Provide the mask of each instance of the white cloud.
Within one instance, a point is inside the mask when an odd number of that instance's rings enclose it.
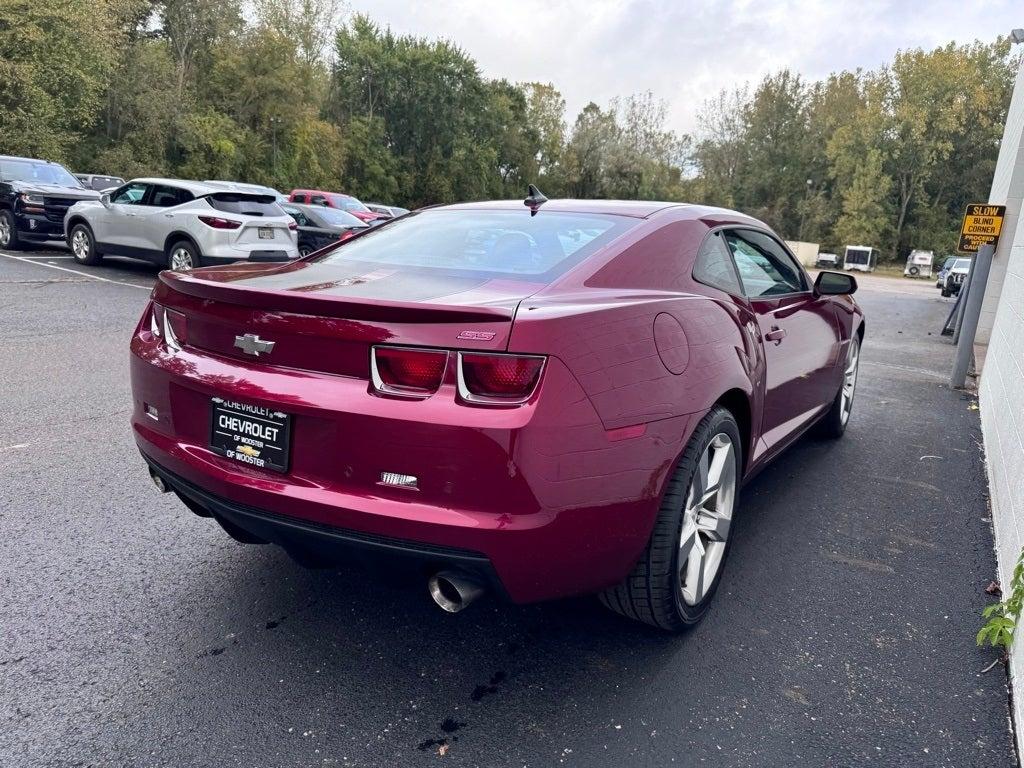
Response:
[[[719,90],[758,81],[763,75],[787,66],[813,80],[842,69],[872,69],[890,60],[896,50],[994,38],[1024,24],[1024,5],[1017,0],[931,0],[859,0],[855,2],[816,0],[731,0],[704,2],[660,0],[507,0],[440,0],[430,3],[389,0],[352,0],[352,7],[397,32],[451,40],[473,57],[487,76],[519,81],[552,81],[566,97],[568,121],[590,100],[605,104],[613,97],[650,90],[669,104],[672,127],[681,132],[695,129],[698,107]]]

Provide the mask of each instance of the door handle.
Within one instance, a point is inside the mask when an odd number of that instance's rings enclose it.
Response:
[[[767,341],[774,341],[778,345],[787,334],[786,330],[777,326],[773,326],[771,330],[765,333],[764,340]]]
[[[166,218],[173,218],[173,214],[169,213],[166,213],[162,215]]]

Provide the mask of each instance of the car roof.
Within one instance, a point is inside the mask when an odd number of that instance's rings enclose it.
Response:
[[[63,168],[62,164],[56,161],[43,159],[17,156],[0,155],[0,160],[9,160],[26,162],[43,163],[57,165],[61,165]]]
[[[543,203],[538,212],[551,211],[614,215],[646,219],[658,214],[669,213],[677,220],[706,220],[715,224],[729,223],[742,224],[770,229],[766,224],[750,216],[733,210],[711,206],[678,202],[659,201],[603,200],[573,199],[554,199]],[[524,206],[523,200],[507,200],[455,204],[435,207],[430,210],[522,210]]]
[[[292,190],[289,194],[316,194],[331,195],[346,198],[354,198],[354,196],[344,193],[318,189],[297,188]]]
[[[224,187],[197,181],[169,178],[145,177],[144,178],[132,178],[128,183],[140,183],[172,186],[187,190],[195,196],[200,196],[216,192],[224,192]]]

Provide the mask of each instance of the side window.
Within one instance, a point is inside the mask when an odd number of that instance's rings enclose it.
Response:
[[[180,205],[189,202],[194,199],[194,196],[186,190],[175,187],[160,185],[156,185],[148,205],[164,208]]]
[[[326,196],[322,195],[312,195],[310,199],[310,205],[316,205],[329,206],[330,204]]]
[[[129,205],[141,205],[149,185],[144,183],[134,182],[125,185],[114,192],[111,196],[111,203]]]
[[[787,294],[806,290],[802,271],[780,245],[763,233],[750,230],[736,230],[728,232],[725,236],[733,255],[745,293],[749,297],[758,297]]]
[[[714,232],[705,238],[697,253],[693,270],[693,278],[702,283],[734,295],[742,295],[742,290],[728,250],[724,242],[721,232]]]
[[[309,219],[305,215],[302,211],[294,208],[286,208],[283,209],[294,219],[298,226],[313,226]]]

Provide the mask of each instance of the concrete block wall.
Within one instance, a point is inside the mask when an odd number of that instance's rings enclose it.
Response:
[[[1003,585],[1009,584],[1014,566],[1024,544],[1024,220],[1018,220],[1013,230],[1004,230],[1003,237],[1009,238],[1002,282],[1001,296],[995,311],[980,386],[981,415],[1000,580]],[[1013,705],[1019,747],[1024,740],[1024,634],[1021,630],[1011,653],[1011,675],[1014,687]]]
[[[988,202],[1007,205],[1006,217],[994,259],[982,309],[976,342],[988,345],[980,385],[980,403],[999,576],[1004,588],[1009,585],[1014,567],[1024,545],[1024,218],[1020,215],[1024,194],[1024,70],[1023,66],[1018,73]],[[1010,672],[1014,688],[1013,703],[1018,751],[1024,749],[1024,629],[1020,629],[1011,653]]]
[[[994,256],[979,323],[976,340],[980,343],[988,343],[994,325],[1009,260],[1010,250],[1015,239],[1009,237],[1016,231],[1024,197],[1024,66],[1018,72],[1008,113],[988,202],[1007,207],[1001,237]]]

